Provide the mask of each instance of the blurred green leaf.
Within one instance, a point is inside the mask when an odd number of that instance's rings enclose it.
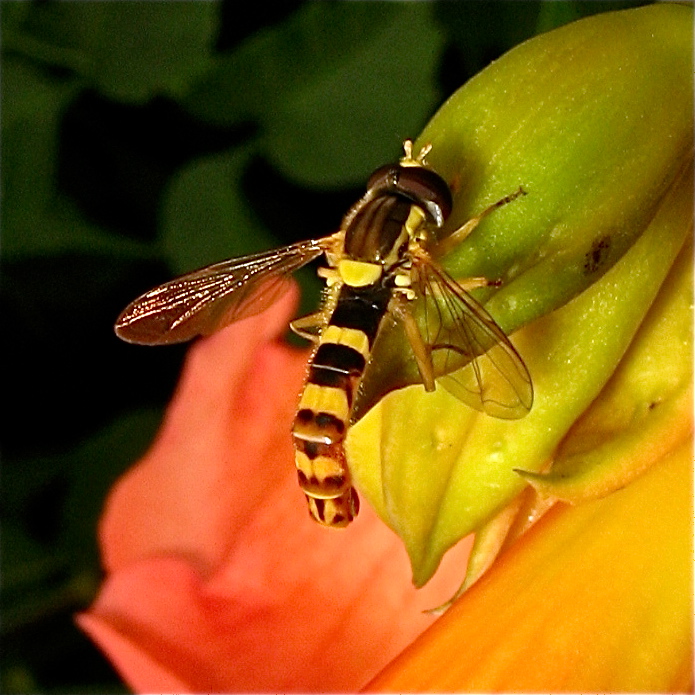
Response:
[[[441,96],[434,83],[444,39],[433,19],[429,3],[308,3],[281,25],[260,32],[234,52],[217,59],[215,68],[201,79],[184,101],[189,110],[200,117],[218,123],[232,123],[252,117],[262,123],[262,151],[284,174],[309,185],[339,186],[361,182],[371,169],[396,157],[402,140],[420,129]]]
[[[2,117],[2,203],[3,255],[35,249],[33,234],[43,232],[43,215],[54,194],[54,180],[57,156],[59,120],[70,98],[75,94],[75,82],[51,79],[42,71],[20,60],[10,59],[3,62]]]
[[[3,210],[3,258],[7,261],[42,255],[62,254],[68,252],[102,253],[121,256],[150,257],[154,254],[152,248],[126,237],[115,235],[88,220],[71,199],[51,190],[50,181],[37,173],[37,186],[26,191],[28,197],[34,189],[38,200],[42,185],[50,192],[45,198],[45,205],[33,209],[17,199],[24,193],[14,188],[7,193]],[[32,148],[28,146],[27,151],[32,153]]]
[[[3,584],[3,630],[20,629],[47,615],[63,610],[66,605],[72,610],[92,600],[99,579],[91,568],[97,565],[97,524],[105,495],[120,474],[144,452],[160,423],[162,412],[155,410],[128,412],[68,453],[59,455],[6,463],[4,473],[3,505],[5,514],[2,550]]]
[[[457,88],[466,79],[485,67],[493,59],[499,57],[509,46],[517,44],[529,38],[537,32],[540,14],[549,6],[553,8],[559,5],[568,6],[568,11],[573,12],[573,3],[545,3],[538,0],[523,2],[498,2],[493,12],[488,2],[471,2],[466,4],[466,12],[461,11],[460,3],[448,2],[439,2],[434,4],[435,16],[439,25],[449,38],[449,49],[457,51],[459,63],[458,67],[465,71],[464,79],[452,87]]]
[[[53,582],[52,577],[58,572],[64,573],[66,568],[65,557],[61,554],[47,553],[44,545],[38,542],[27,533],[23,525],[11,521],[3,523],[2,561],[3,573],[3,629],[8,630],[7,609],[12,607],[7,604],[8,597],[13,597],[12,605],[16,608],[18,604],[17,599],[17,593],[26,589],[34,590],[38,586],[45,586]]]
[[[253,212],[241,187],[238,183],[253,154],[253,144],[196,160],[184,167],[173,178],[164,196],[162,211],[162,246],[167,260],[176,273],[183,273],[216,261],[266,250],[278,245],[278,239],[272,235]],[[301,310],[307,313],[315,310],[320,290],[320,284],[314,272],[307,270],[298,274],[297,279],[302,287]],[[269,189],[266,195],[273,195]]]
[[[142,103],[155,94],[182,94],[191,79],[206,67],[210,54],[218,9],[216,3],[183,1],[174,3],[162,2],[119,2],[85,3],[79,2],[35,3],[25,13],[21,22],[15,21],[8,38],[11,47],[41,62],[68,68],[96,87],[105,95],[116,100]]]
[[[181,169],[173,178],[164,195],[162,210],[162,247],[175,272],[182,273],[219,260],[272,248],[278,243],[254,215],[240,189],[235,183],[239,181],[251,153],[250,148],[239,148],[196,160]]]
[[[161,423],[162,413],[160,409],[150,408],[126,412],[82,443],[71,455],[71,465],[72,477],[66,500],[60,544],[71,550],[72,559],[84,562],[95,559],[92,553],[96,548],[95,540],[104,499],[116,480],[130,465],[144,454]]]
[[[105,95],[127,101],[144,101],[154,93],[181,95],[187,87],[190,80],[207,66],[218,7],[212,2],[183,2],[137,2],[103,3],[105,14],[93,47],[95,81]]]

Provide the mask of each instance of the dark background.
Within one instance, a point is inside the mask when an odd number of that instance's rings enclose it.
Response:
[[[2,553],[2,692],[124,692],[123,684],[97,649],[74,627],[72,615],[90,604],[102,579],[95,531],[109,485],[141,455],[153,436],[175,384],[185,348],[178,346],[153,350],[119,343],[111,329],[119,310],[141,292],[180,273],[213,261],[333,232],[348,206],[359,196],[370,170],[399,156],[403,138],[416,136],[443,100],[479,70],[520,41],[588,14],[643,4],[623,2],[520,2],[360,3],[326,2],[243,3],[229,2],[2,2],[2,237],[0,277],[2,316]],[[318,283],[308,272],[303,278],[306,309],[317,297]]]

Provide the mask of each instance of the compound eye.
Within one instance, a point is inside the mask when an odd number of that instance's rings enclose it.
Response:
[[[399,174],[401,167],[397,164],[388,164],[379,168],[371,174],[367,184],[367,190],[373,194],[377,194],[385,192],[393,192],[397,190]]]
[[[390,164],[377,169],[371,176],[368,182],[368,190],[373,196],[385,193],[398,194],[406,197],[424,209],[438,227],[442,226],[452,210],[452,199],[450,190],[444,179],[433,171],[421,166],[403,166],[399,164]]]
[[[432,170],[421,167],[399,167],[400,171],[397,187],[399,191],[406,195],[426,210],[438,226],[442,226],[452,210],[452,198],[450,189],[444,179]]]

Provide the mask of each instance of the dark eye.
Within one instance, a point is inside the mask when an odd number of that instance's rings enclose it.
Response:
[[[391,164],[379,168],[371,175],[367,186],[369,191],[376,195],[383,193],[396,193],[406,197],[423,208],[439,228],[451,213],[452,203],[451,192],[444,179],[431,170],[420,166],[402,166],[398,164]]]
[[[376,193],[396,190],[400,166],[396,164],[388,164],[379,168],[372,173],[367,183],[367,190]]]

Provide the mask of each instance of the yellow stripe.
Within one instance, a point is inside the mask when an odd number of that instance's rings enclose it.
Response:
[[[343,389],[336,388],[307,383],[304,391],[300,400],[299,409],[309,409],[316,413],[323,412],[331,414],[335,416],[343,422],[347,424],[349,416],[348,397]]]
[[[373,263],[348,259],[341,259],[338,264],[338,271],[343,282],[348,285],[354,287],[364,287],[372,285],[378,281],[381,276],[383,268],[380,263]]]
[[[321,336],[321,343],[329,343],[346,345],[358,351],[367,361],[370,353],[368,338],[364,332],[357,329],[347,328],[343,328],[332,325],[328,325]]]
[[[424,209],[417,205],[412,205],[408,217],[405,222],[404,227],[407,231],[410,238],[413,239],[417,237],[417,231],[422,224],[426,217]]]
[[[300,484],[304,491],[314,497],[325,499],[335,498],[344,493],[351,485],[349,476],[342,462],[327,456],[319,456],[313,460],[308,458],[303,452],[296,451],[295,461],[297,469],[303,473],[308,482]],[[341,487],[326,485],[326,479],[332,477],[345,479]]]
[[[306,496],[309,508],[309,512],[313,519],[322,525],[329,527],[337,528],[346,526],[352,521],[359,511],[359,503],[357,495],[353,489],[349,489],[340,496],[333,499],[322,500],[318,500],[309,495]]]

